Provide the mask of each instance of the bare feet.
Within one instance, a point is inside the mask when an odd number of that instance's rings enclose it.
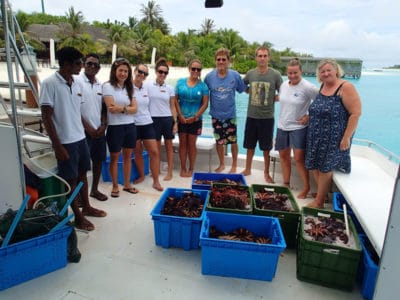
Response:
[[[90,197],[92,197],[100,201],[105,201],[109,198],[106,195],[97,190],[96,191],[92,191],[90,194]]]
[[[167,174],[164,178],[163,180],[166,181],[172,180],[173,177],[172,174]]]
[[[89,207],[84,207],[82,210],[82,214],[85,216],[99,217],[103,217],[107,216],[107,213],[104,211],[99,209],[93,208],[95,207],[87,206]]]
[[[235,174],[237,172],[237,168],[232,166],[229,172],[229,174]]]
[[[221,165],[213,171],[216,173],[220,173],[225,169],[225,165]]]
[[[145,178],[146,177],[142,176],[138,178],[134,181],[134,184],[137,184],[143,182]]]
[[[181,169],[180,173],[180,177],[191,177],[192,175],[192,171],[188,171]]]
[[[324,200],[325,203],[328,203],[329,202],[329,198],[327,194]],[[317,193],[315,192],[316,193],[311,193],[311,197],[314,198],[318,197],[317,196]]]
[[[308,192],[309,190],[307,189],[305,189],[301,191],[297,196],[297,198],[302,199],[306,199],[307,197]]]
[[[318,201],[315,200],[310,203],[306,205],[306,207],[315,208],[322,208],[324,207],[323,203],[321,203]]]
[[[241,174],[245,176],[251,175],[251,170],[248,170],[246,169],[242,171]]]
[[[158,191],[163,191],[163,187],[161,186],[159,182],[155,183],[153,183],[152,187]]]
[[[95,226],[87,219],[83,217],[84,218],[78,219],[80,220],[75,219],[74,224],[74,226],[78,229],[87,231],[91,231],[95,229]]]
[[[267,173],[264,173],[264,177],[266,182],[269,183],[274,183],[274,181],[271,176]]]

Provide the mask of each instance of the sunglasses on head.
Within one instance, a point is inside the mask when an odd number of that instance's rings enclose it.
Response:
[[[121,64],[125,63],[130,65],[130,62],[125,58],[117,58],[113,63],[118,65]]]
[[[202,68],[200,68],[192,67],[191,70],[193,72],[198,71],[196,72],[201,72]]]
[[[170,73],[168,71],[158,70],[157,71],[158,73],[162,75],[162,74],[167,75]]]
[[[150,74],[142,70],[139,69],[137,70],[138,74],[143,75],[146,77]]]
[[[91,67],[99,68],[100,66],[100,64],[99,63],[91,62],[86,62],[86,66]]]

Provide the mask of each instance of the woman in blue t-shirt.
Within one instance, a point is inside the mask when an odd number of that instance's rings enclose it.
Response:
[[[207,86],[200,78],[202,67],[200,60],[194,58],[189,64],[188,69],[190,74],[188,78],[183,78],[178,80],[175,88],[175,103],[177,114],[179,141],[179,155],[181,164],[180,177],[191,177],[193,172],[197,153],[196,142],[198,136],[201,135],[202,127],[202,115],[208,106],[208,97],[209,91]],[[189,169],[187,169],[187,161],[189,161]]]

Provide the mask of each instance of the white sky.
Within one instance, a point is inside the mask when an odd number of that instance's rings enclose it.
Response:
[[[297,52],[311,54],[318,57],[338,57],[359,58],[364,61],[364,67],[382,67],[400,64],[400,24],[397,19],[400,11],[400,0],[308,0],[304,1],[290,0],[224,0],[223,8],[209,9],[204,8],[204,0],[156,0],[163,10],[162,14],[173,34],[190,29],[200,29],[203,22],[206,18],[213,19],[216,28],[230,28],[236,30],[245,39],[250,42],[256,41],[261,43],[267,41],[273,44],[273,48],[282,50],[288,47]],[[91,0],[44,0],[45,13],[53,15],[65,15],[72,5],[76,11],[82,11],[86,21],[112,21],[116,20],[127,23],[130,15],[141,19],[140,9],[142,4],[146,4],[148,0],[105,0],[101,1]],[[41,0],[8,0],[15,12],[20,9],[28,13],[42,11]]]

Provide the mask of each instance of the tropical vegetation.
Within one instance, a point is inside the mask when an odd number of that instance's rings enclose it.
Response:
[[[179,32],[172,35],[168,24],[162,15],[163,10],[155,0],[150,0],[145,4],[141,4],[141,18],[130,17],[128,24],[116,20],[103,22],[95,21],[91,24],[85,21],[83,14],[71,6],[64,16],[53,16],[41,13],[28,14],[22,11],[17,11],[16,18],[23,32],[32,24],[58,25],[60,29],[57,38],[57,47],[73,46],[84,53],[95,52],[99,53],[104,61],[110,61],[113,45],[117,44],[118,55],[128,58],[131,62],[150,62],[153,47],[157,49],[157,57],[164,57],[174,66],[186,66],[191,59],[198,58],[203,62],[204,67],[214,67],[214,51],[222,46],[230,49],[233,60],[233,67],[240,72],[243,73],[255,66],[254,55],[256,47],[263,45],[271,48],[271,65],[280,70],[280,56],[301,56],[302,54],[297,53],[288,48],[283,51],[274,50],[272,42],[250,43],[243,38],[237,31],[227,28],[216,28],[212,19],[206,19],[199,25],[199,29],[189,29],[185,32]],[[104,30],[107,39],[97,39],[86,32],[89,25]],[[26,39],[34,48],[37,52],[43,51],[43,44],[34,37],[26,35]]]

